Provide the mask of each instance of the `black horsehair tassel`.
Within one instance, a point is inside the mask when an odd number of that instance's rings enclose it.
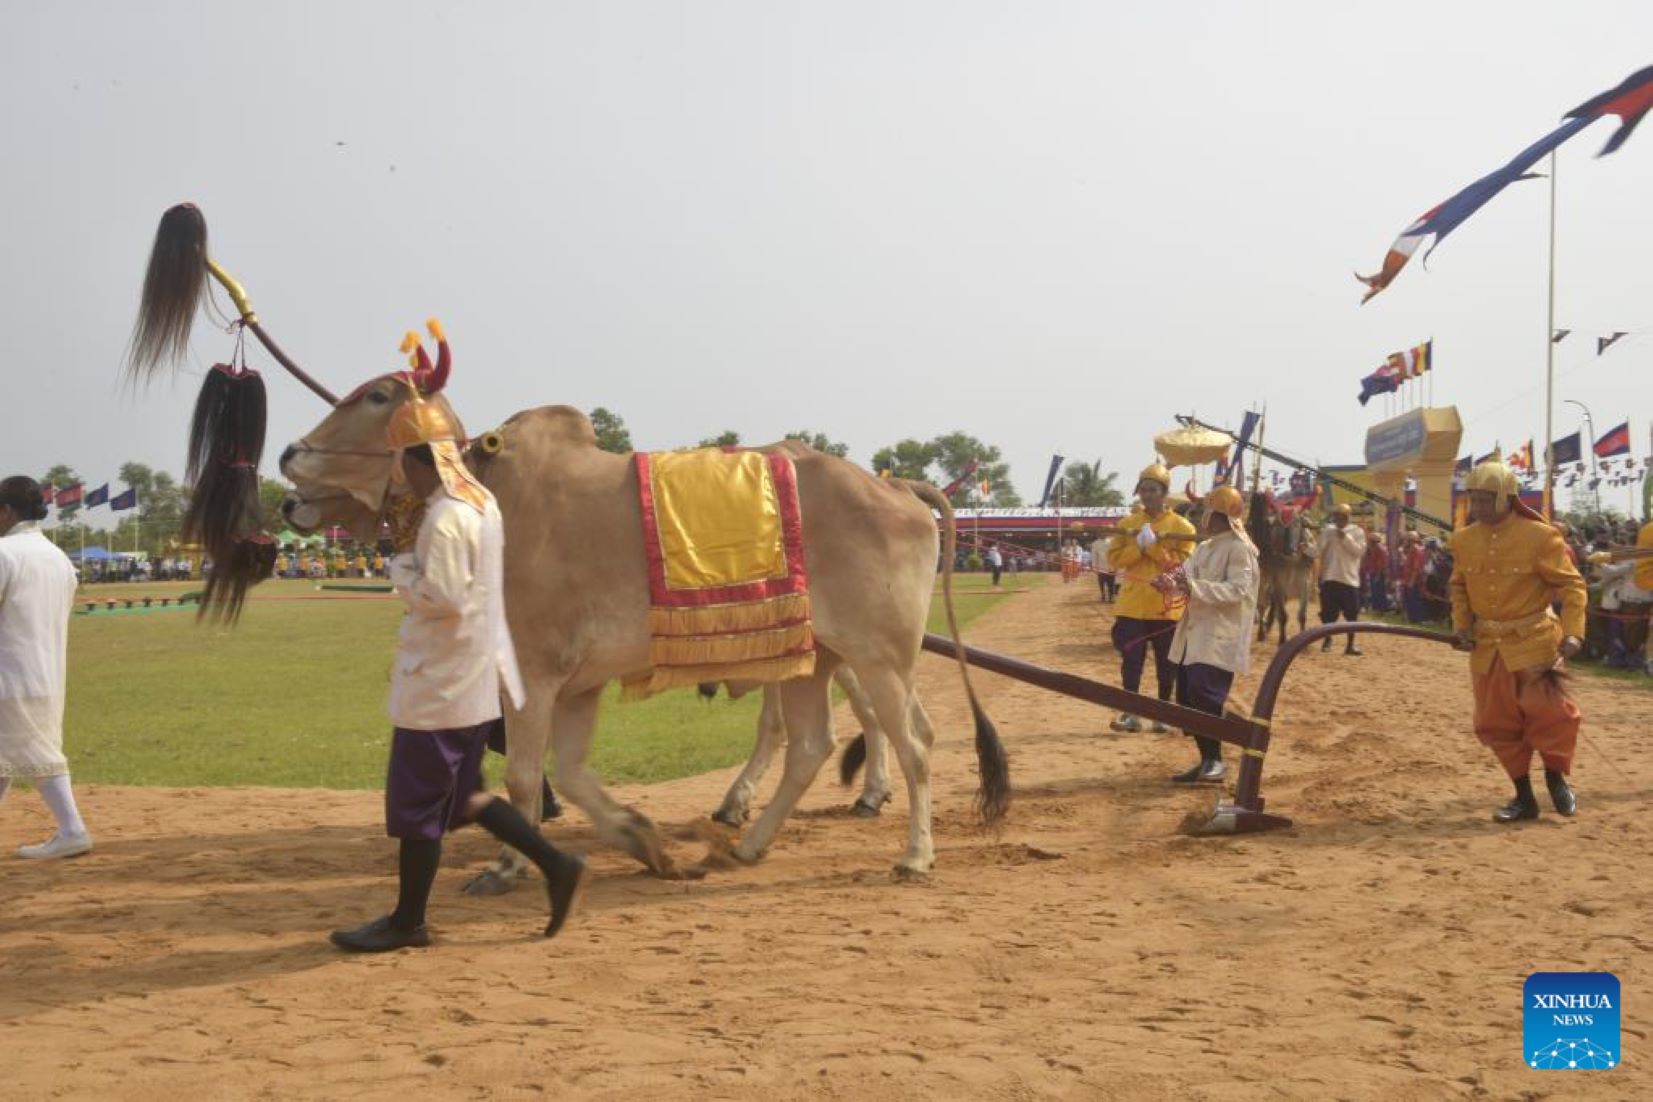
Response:
[[[231,621],[238,617],[248,589],[270,573],[276,546],[262,531],[264,521],[259,502],[258,468],[264,444],[267,408],[264,382],[255,370],[219,363],[207,374],[192,417],[186,472],[192,490],[183,525],[184,539],[199,544],[212,564],[201,612]]]

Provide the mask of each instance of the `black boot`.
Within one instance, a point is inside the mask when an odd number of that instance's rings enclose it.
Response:
[[[583,858],[556,850],[521,816],[509,802],[496,797],[492,799],[477,817],[477,822],[496,838],[524,854],[540,869],[545,882],[551,914],[543,936],[552,937],[559,931],[575,908],[586,878],[587,866]]]
[[[1184,785],[1197,784],[1209,784],[1220,783],[1226,776],[1226,765],[1219,759],[1203,759],[1193,767],[1171,777],[1171,783]]]
[[[1558,814],[1569,817],[1575,815],[1577,810],[1577,798],[1567,781],[1565,774],[1547,768],[1544,774],[1553,805]]]
[[[1322,652],[1328,652],[1332,649],[1333,643],[1333,637],[1327,636],[1323,641],[1321,649]]]
[[[1345,655],[1356,656],[1360,656],[1364,653],[1355,645],[1354,638],[1351,634],[1348,640],[1345,650]]]
[[[426,906],[440,861],[441,844],[439,840],[405,839],[400,842],[399,863],[399,891],[397,907],[394,912],[356,928],[334,931],[329,939],[339,948],[359,952],[383,952],[402,948],[429,946],[431,940],[426,924]]]
[[[338,948],[354,952],[383,952],[412,947],[417,948],[429,946],[431,941],[427,928],[422,925],[412,929],[400,929],[394,925],[393,915],[385,915],[359,927],[334,931],[330,936],[331,942]]]
[[[563,809],[550,785],[548,780],[542,780],[542,800],[541,821],[553,821],[561,818],[563,814]]]
[[[1197,784],[1220,783],[1226,775],[1226,768],[1222,760],[1220,740],[1199,736],[1193,736],[1200,753],[1200,761],[1196,766],[1172,777],[1172,784]]]
[[[1500,823],[1510,823],[1518,821],[1533,820],[1539,818],[1539,809],[1529,776],[1515,781],[1516,795],[1509,803],[1498,809],[1493,814],[1494,821]]]

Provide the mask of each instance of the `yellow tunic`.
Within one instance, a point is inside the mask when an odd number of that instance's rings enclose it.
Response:
[[[1190,522],[1166,508],[1152,523],[1153,531],[1162,539],[1145,553],[1136,544],[1137,533],[1150,520],[1144,511],[1137,510],[1120,522],[1108,545],[1107,564],[1118,573],[1121,589],[1115,610],[1116,616],[1147,620],[1176,620],[1181,618],[1181,607],[1167,613],[1163,595],[1149,584],[1166,568],[1185,562],[1195,550],[1195,529]],[[1186,539],[1166,540],[1168,534],[1190,537]]]
[[[1653,556],[1638,561],[1634,571],[1633,578],[1636,586],[1644,590],[1653,591]],[[1653,520],[1639,529],[1636,547],[1653,550]]]
[[[1470,659],[1472,673],[1488,673],[1497,655],[1510,672],[1553,665],[1563,636],[1585,636],[1587,590],[1584,581],[1568,557],[1563,537],[1551,525],[1516,514],[1495,525],[1475,523],[1454,532],[1451,541],[1455,567],[1450,581],[1453,627],[1460,631],[1475,630],[1475,648]],[[1559,597],[1562,605],[1559,623],[1551,612],[1551,603]]]

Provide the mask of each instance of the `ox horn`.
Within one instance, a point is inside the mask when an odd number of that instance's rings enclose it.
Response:
[[[443,390],[450,375],[452,363],[450,350],[443,326],[435,317],[427,319],[427,329],[433,339],[437,342],[438,352],[436,364],[431,373],[427,391],[432,394]]]
[[[429,390],[427,383],[434,369],[416,331],[408,330],[400,346],[400,352],[409,356],[409,364],[412,369],[414,382],[419,390],[424,391]]]

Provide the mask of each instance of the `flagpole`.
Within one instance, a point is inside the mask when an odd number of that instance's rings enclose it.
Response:
[[[1558,163],[1557,151],[1552,149],[1550,155],[1550,199],[1548,285],[1548,310],[1546,334],[1546,383],[1545,478],[1543,504],[1545,521],[1551,520],[1553,514],[1554,468],[1553,457],[1554,356],[1555,308],[1556,208],[1557,186],[1556,176]]]

